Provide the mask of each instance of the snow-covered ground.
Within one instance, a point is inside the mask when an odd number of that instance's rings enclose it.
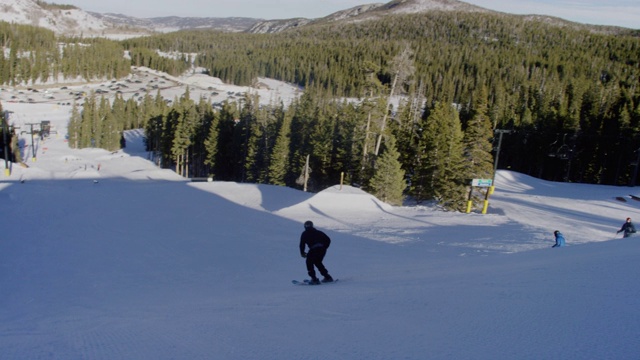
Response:
[[[640,329],[639,238],[620,239],[615,233],[628,215],[640,222],[639,203],[627,195],[640,195],[637,188],[568,184],[542,181],[513,172],[499,171],[487,215],[444,212],[428,206],[391,207],[357,188],[337,185],[316,194],[283,187],[225,182],[190,182],[145,160],[141,131],[127,131],[127,149],[113,153],[98,149],[71,150],[64,139],[70,107],[46,102],[33,104],[2,101],[3,109],[11,111],[11,122],[22,124],[51,120],[57,132],[49,140],[32,142],[29,134],[22,134],[27,167],[12,163],[10,176],[4,174],[4,160],[0,164],[0,359],[50,359],[564,359],[638,359]],[[311,219],[334,240],[324,263],[339,283],[312,287],[291,285],[291,280],[306,278],[304,263],[297,250],[303,221]],[[552,249],[552,231],[558,229],[566,235],[568,247]]]
[[[260,102],[265,105],[272,104],[276,105],[281,103],[287,106],[302,93],[301,89],[294,85],[266,78],[258,78],[255,84],[251,86],[238,86],[224,83],[218,78],[209,76],[202,73],[203,69],[195,69],[181,76],[177,77],[145,67],[132,67],[132,74],[124,79],[88,83],[82,79],[51,79],[45,83],[38,83],[34,85],[24,85],[17,87],[0,87],[0,101],[4,103],[41,104],[49,104],[61,106],[72,106],[74,102],[82,104],[93,91],[97,99],[104,97],[112,100],[119,93],[125,100],[132,98],[141,101],[147,93],[154,98],[159,94],[166,100],[170,102],[184,95],[189,87],[190,97],[197,102],[202,98],[215,105],[227,100],[232,102],[242,98],[246,94],[260,96]]]

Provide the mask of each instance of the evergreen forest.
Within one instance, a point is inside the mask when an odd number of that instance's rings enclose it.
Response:
[[[177,76],[194,65],[229,84],[251,85],[257,77],[268,77],[304,86],[305,93],[291,104],[275,103],[264,106],[252,94],[216,109],[204,100],[191,100],[188,91],[169,105],[160,95],[148,95],[141,101],[117,99],[110,102],[92,93],[82,107],[75,105],[69,124],[70,146],[116,149],[124,145],[121,140],[123,129],[145,128],[149,153],[160,166],[170,168],[187,177],[212,177],[217,180],[264,183],[321,190],[340,181],[360,186],[391,203],[400,204],[407,195],[419,202],[435,200],[445,208],[459,210],[465,207],[471,179],[492,179],[495,165],[548,180],[615,185],[636,186],[640,154],[640,31],[603,32],[591,27],[575,27],[510,15],[435,11],[430,13],[388,16],[375,20],[350,23],[338,22],[306,26],[273,34],[226,33],[202,30],[177,32],[117,41],[102,39],[58,38],[48,30],[0,22],[4,53],[0,60],[0,82],[12,86],[54,78],[117,79],[129,75],[131,66],[145,66]],[[184,54],[170,59],[159,53]]]

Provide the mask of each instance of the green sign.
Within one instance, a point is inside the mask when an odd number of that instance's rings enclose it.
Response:
[[[492,185],[493,180],[491,179],[473,179],[471,185],[477,187],[491,187]]]

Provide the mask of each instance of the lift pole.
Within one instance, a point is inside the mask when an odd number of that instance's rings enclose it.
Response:
[[[495,189],[495,178],[497,170],[499,158],[503,136],[503,134],[507,134],[511,133],[511,130],[510,130],[497,129],[493,131],[498,134],[499,134],[498,141],[494,163],[494,169],[492,181],[492,184],[487,195],[489,194],[493,194],[493,193]]]
[[[5,110],[2,120],[2,124],[3,140],[4,148],[3,152],[5,160],[5,175],[8,176],[10,175],[9,159],[8,144],[7,134],[8,132],[8,123],[7,125],[8,120],[9,112]]]
[[[36,125],[41,125],[38,123],[28,123],[24,125],[29,125],[30,127],[31,142],[32,154],[32,161],[36,162],[36,154],[34,142],[34,131],[33,126]]]

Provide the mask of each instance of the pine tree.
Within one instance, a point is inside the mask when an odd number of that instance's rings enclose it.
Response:
[[[361,142],[361,158],[359,174],[359,181],[364,184],[368,183],[373,174],[373,169],[376,156],[374,151],[376,142],[375,135],[377,133],[379,134],[383,132],[379,127],[380,124],[373,120],[379,117],[383,117],[386,105],[385,100],[381,98],[365,100],[361,105],[360,108],[362,112],[366,113],[366,120],[362,130],[361,130],[363,134]]]
[[[395,138],[389,137],[386,141],[383,152],[376,163],[375,174],[371,180],[370,187],[374,195],[381,200],[392,205],[402,205],[403,201],[403,193],[406,187],[406,182],[404,178],[405,172],[401,168],[399,160],[400,155],[396,149]]]
[[[491,121],[488,115],[488,111],[486,93],[484,86],[474,97],[474,103],[471,110],[471,118],[467,123],[464,133],[465,156],[469,163],[467,172],[474,177],[482,177],[484,178],[492,176],[492,159],[491,155],[492,147],[493,130]]]
[[[491,126],[491,121],[487,115],[486,94],[486,90],[483,86],[475,95],[472,111],[472,118],[468,123],[464,133],[464,143],[465,173],[470,179],[489,179],[493,178],[493,161],[491,153],[493,147],[492,143],[493,133]],[[474,193],[473,204],[480,204],[483,196],[475,191]]]
[[[411,192],[417,201],[421,201],[434,199],[446,209],[463,211],[465,204],[465,190],[464,179],[468,176],[464,173],[463,158],[463,135],[459,118],[457,112],[450,103],[438,102],[425,123],[420,145],[422,151],[419,157],[419,162],[412,180]]]
[[[125,103],[124,108],[125,106],[124,115],[125,117],[123,130],[127,130],[144,128],[146,124],[139,124],[137,121],[139,117],[140,108],[137,101],[134,97],[130,97]]]
[[[254,135],[252,140],[255,141],[253,148],[255,149],[253,171],[255,174],[255,182],[262,183],[267,183],[269,178],[269,171],[271,154],[275,143],[279,112],[272,104],[265,106],[256,106],[255,113],[256,113],[253,133]],[[253,104],[259,104],[259,97],[256,95],[253,100]]]
[[[305,92],[301,97],[293,102],[288,111],[292,112],[291,135],[291,142],[290,146],[291,152],[291,172],[296,173],[296,176],[300,174],[305,167],[307,156],[312,153],[312,149],[311,141],[312,125],[316,116],[317,108],[317,101],[309,92]]]
[[[396,146],[400,154],[400,161],[404,169],[409,172],[413,169],[418,149],[418,145],[420,133],[420,125],[423,114],[424,106],[424,100],[419,89],[418,93],[411,93],[407,100],[401,102],[396,117],[396,121],[391,123],[392,131],[396,140]]]
[[[381,129],[379,134],[377,140],[374,152],[376,156],[378,156],[382,139],[384,135],[388,115],[391,109],[391,100],[395,94],[397,86],[402,84],[406,78],[412,75],[415,71],[412,58],[414,54],[408,43],[403,50],[394,58],[391,65],[392,69],[391,70],[393,74],[393,80],[386,105],[386,109],[381,124]]]
[[[314,180],[319,188],[323,188],[337,183],[337,177],[333,177],[332,166],[334,145],[334,137],[336,117],[333,113],[334,107],[327,103],[324,107],[318,109],[312,130],[310,142],[312,147],[311,156],[311,166],[314,170]]]
[[[360,182],[360,174],[362,159],[362,140],[364,137],[364,123],[366,116],[357,109],[360,107],[345,101],[337,107],[337,119],[335,127],[334,143],[335,145],[333,167],[336,177],[340,172],[345,174],[344,182],[349,183]]]
[[[120,132],[118,131],[116,122],[115,118],[111,112],[107,112],[101,122],[100,126],[102,127],[101,134],[101,139],[99,147],[110,151],[114,151],[119,149],[120,141]]]
[[[82,115],[79,134],[79,148],[96,147],[96,135],[97,117],[98,117],[95,97],[93,93],[83,103]]]
[[[209,127],[208,135],[204,142],[205,150],[204,164],[208,167],[208,176],[214,177],[214,169],[216,165],[216,157],[218,153],[219,124],[218,115],[214,115]]]
[[[196,131],[196,138],[194,142],[197,163],[192,164],[198,169],[196,176],[203,176],[214,177],[213,169],[215,165],[215,160],[218,149],[219,125],[219,118],[218,113],[214,111],[210,103],[201,98],[197,108],[199,120],[199,125]]]
[[[112,108],[110,109],[109,100],[102,97],[100,105],[101,113],[105,113],[102,117],[99,125],[101,128],[101,138],[98,147],[111,151],[119,150],[120,145],[121,132]]]
[[[289,166],[289,153],[291,125],[291,119],[290,115],[285,114],[280,122],[279,128],[275,145],[271,154],[271,158],[269,168],[269,183],[275,185],[279,185],[283,186],[287,185],[287,177]]]
[[[241,182],[259,182],[260,176],[260,164],[262,159],[261,140],[265,135],[266,137],[264,124],[265,120],[259,113],[256,99],[250,96],[245,96],[241,105],[241,122],[243,133],[239,133],[243,149],[242,169]]]
[[[114,117],[115,122],[117,126],[118,136],[122,133],[123,130],[131,128],[129,126],[130,121],[127,117],[126,103],[121,94],[116,94],[111,107],[111,112]]]
[[[176,166],[176,172],[182,176],[189,177],[189,148],[192,144],[192,140],[198,116],[193,100],[191,100],[188,87],[178,104],[174,103],[174,107],[176,112],[174,117],[175,127],[174,135],[172,139],[171,154]]]
[[[104,129],[103,124],[104,121],[111,112],[111,108],[108,100],[101,96],[100,98],[100,102],[96,103],[93,114],[92,119],[93,139],[93,143],[90,147],[102,148],[104,139],[103,134]],[[95,96],[95,92],[93,95]]]

